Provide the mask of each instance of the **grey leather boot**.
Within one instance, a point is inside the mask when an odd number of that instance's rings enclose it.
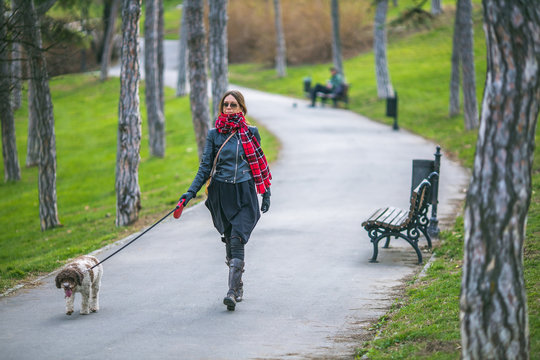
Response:
[[[243,291],[242,286],[242,274],[244,265],[244,261],[234,258],[229,261],[229,276],[228,281],[229,289],[227,294],[223,301],[229,311],[234,311],[235,309],[236,303],[242,300]]]
[[[235,298],[236,302],[241,302],[243,298],[243,282],[241,276],[243,275],[240,275],[240,282],[238,290],[236,291]],[[229,268],[231,259],[228,257],[226,257],[225,262],[225,263]],[[244,267],[243,269],[242,267],[242,274],[245,270]],[[245,263],[244,261],[244,265],[245,267]]]

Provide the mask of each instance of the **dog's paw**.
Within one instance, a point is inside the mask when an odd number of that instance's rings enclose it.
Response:
[[[87,315],[91,313],[87,310],[88,311],[85,311],[81,310],[80,313],[82,315]]]
[[[73,311],[68,311],[67,310],[66,315],[72,315]]]
[[[98,308],[91,308],[90,311],[92,312],[96,312],[100,309]]]

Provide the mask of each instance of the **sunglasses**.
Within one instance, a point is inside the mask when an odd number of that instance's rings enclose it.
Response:
[[[233,109],[238,107],[238,104],[236,103],[230,102],[232,103],[226,102],[224,102],[223,105],[224,108],[226,108],[230,106]]]

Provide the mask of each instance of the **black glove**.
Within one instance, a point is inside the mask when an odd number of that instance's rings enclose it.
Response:
[[[194,193],[187,191],[189,192],[184,193],[180,198],[179,201],[185,200],[183,204],[184,207],[187,206],[188,202],[193,198],[194,198],[195,194],[192,194]]]
[[[269,210],[270,204],[270,191],[268,191],[263,194],[262,199],[261,211],[264,213],[265,213]]]

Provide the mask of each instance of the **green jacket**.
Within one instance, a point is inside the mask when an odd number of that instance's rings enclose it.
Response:
[[[342,92],[343,88],[344,81],[343,76],[339,73],[337,73],[331,77],[329,81],[330,81],[332,88],[332,92],[336,94]]]

